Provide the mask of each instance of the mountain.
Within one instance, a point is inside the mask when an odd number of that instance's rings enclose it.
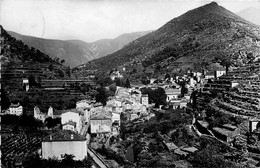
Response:
[[[45,53],[49,55],[53,58],[57,57],[60,60],[65,60],[64,65],[74,67],[88,61],[99,58],[112,53],[120,49],[125,45],[134,40],[148,33],[149,31],[124,34],[114,39],[107,39],[99,40],[95,42],[91,43],[87,43],[83,41],[77,40],[69,40],[67,41],[38,38],[35,37],[22,35],[14,32],[9,31],[8,33],[17,39],[22,41],[29,46],[36,48]]]
[[[87,63],[83,66],[92,69],[97,69],[107,71],[111,69],[120,66],[130,67],[137,64],[141,65],[145,68],[160,70],[158,72],[168,71],[172,72],[178,68],[181,70],[187,68],[198,68],[218,62],[222,64],[232,64],[239,65],[247,61],[247,57],[259,55],[260,51],[260,28],[222,7],[215,2],[210,3],[195,9],[191,10],[180,16],[171,20],[157,30],[150,33],[135,40],[116,52],[105,57],[94,60]]]
[[[0,25],[0,39],[2,40],[1,45],[1,53],[0,57],[1,65],[1,77],[0,75],[1,83],[2,88],[13,88],[10,90],[18,89],[21,87],[21,83],[23,78],[46,79],[50,79],[55,78],[55,79],[67,77],[69,76],[65,73],[68,71],[68,68],[64,66],[59,62],[53,59],[48,55],[35,48],[28,46],[21,41],[14,38]]]
[[[3,65],[7,64],[11,62],[16,63],[29,63],[27,62],[34,63],[39,63],[56,64],[60,64],[46,54],[35,48],[31,47],[28,46],[21,41],[16,39],[13,37],[0,25],[0,39],[2,40],[1,51],[1,64]]]
[[[74,108],[75,102],[83,98],[84,96],[80,87],[84,81],[89,84],[93,83],[91,80],[85,81],[74,80],[75,76],[71,72],[70,68],[63,65],[58,61],[53,59],[48,55],[33,47],[29,47],[21,41],[13,37],[0,25],[0,33],[1,47],[0,60],[1,62],[0,67],[1,73],[0,77],[1,91],[1,96],[4,95],[0,102],[2,109],[8,109],[11,102],[15,103],[19,102],[23,107],[23,112],[28,115],[32,112],[35,106],[41,107],[42,112],[47,111],[50,105],[55,109],[67,109]]]
[[[243,18],[257,25],[260,25],[260,9],[255,8],[251,7],[249,8],[247,8],[237,13],[237,15],[238,15]]]

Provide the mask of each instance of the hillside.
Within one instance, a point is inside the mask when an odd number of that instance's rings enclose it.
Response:
[[[17,40],[6,32],[2,26],[0,25],[0,36],[2,40],[1,61],[2,65],[4,65],[9,62],[20,63],[30,62],[41,63],[54,63],[59,64],[46,54],[43,53],[39,50],[35,48],[31,47],[28,46],[21,41],[19,40]]]
[[[74,107],[76,101],[81,100],[85,92],[81,92],[81,86],[87,83],[90,84],[91,80],[75,80],[75,77],[71,73],[70,68],[65,66],[54,60],[46,54],[37,49],[28,46],[22,42],[9,35],[1,26],[1,34],[0,39],[2,39],[2,51],[0,59],[1,59],[1,94],[2,98],[0,104],[3,110],[8,109],[11,102],[13,103],[18,102],[22,105],[25,113],[31,114],[36,105],[47,113],[49,106],[60,110]],[[28,82],[30,88],[25,89]]]
[[[102,57],[112,53],[120,49],[125,45],[134,40],[148,33],[148,31],[144,32],[139,32],[124,34],[114,39],[105,39],[90,43],[87,43],[83,41],[77,40],[70,40],[66,41],[58,40],[54,40],[38,38],[30,36],[26,36],[13,32],[9,31],[8,33],[17,39],[22,41],[29,46],[36,48],[45,53],[49,55],[53,58],[57,57],[61,60],[65,60],[64,65],[74,67],[88,61]]]
[[[51,79],[55,78],[56,79],[69,78],[68,71],[69,69],[56,60],[53,59],[48,55],[35,48],[28,46],[21,41],[17,40],[6,32],[2,26],[0,26],[1,32],[2,46],[0,61],[1,59],[1,80],[2,88],[7,89],[11,91],[15,91],[17,89],[21,89],[21,83],[23,78],[28,78],[32,77],[36,80],[41,79]]]
[[[202,67],[202,65],[211,65],[217,56],[218,60],[222,60],[222,65],[226,62],[233,63],[237,65],[243,64],[250,52],[251,52],[254,57],[260,53],[260,28],[220,6],[216,2],[211,3],[187,12],[179,17],[173,19],[157,30],[142,37],[132,42],[118,51],[105,57],[87,63],[85,67],[107,71],[107,70],[121,66],[133,65],[139,62],[145,68],[150,67],[155,68],[161,72],[166,71],[172,71],[178,68],[180,69]]]
[[[257,25],[260,25],[260,9],[255,8],[251,7],[252,8],[247,8],[237,13],[237,15],[238,15],[243,18]]]

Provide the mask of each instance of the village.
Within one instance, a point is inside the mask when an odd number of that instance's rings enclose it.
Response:
[[[227,73],[222,68],[221,70],[209,72],[197,72],[187,71],[187,73],[181,76],[175,76],[175,80],[170,75],[166,75],[164,79],[159,79],[151,78],[148,84],[131,85],[129,88],[117,86],[114,96],[108,97],[105,105],[93,99],[84,99],[76,102],[76,108],[63,110],[57,110],[50,106],[48,111],[41,111],[39,107],[35,106],[33,110],[33,117],[43,123],[50,119],[59,119],[60,123],[56,123],[55,127],[56,131],[40,140],[38,140],[38,147],[41,143],[41,148],[36,150],[40,154],[41,158],[46,159],[56,157],[61,160],[66,153],[74,156],[77,161],[91,156],[97,167],[107,166],[116,164],[118,167],[118,163],[110,163],[116,161],[103,161],[107,159],[94,151],[99,148],[104,145],[108,147],[112,145],[114,140],[121,141],[121,126],[129,121],[136,123],[144,123],[153,117],[155,117],[155,113],[159,111],[163,112],[168,109],[176,110],[181,109],[185,111],[191,111],[193,116],[192,123],[192,129],[197,135],[206,134],[216,137],[224,142],[231,142],[229,134],[235,134],[232,132],[238,132],[237,127],[226,123],[222,128],[218,127],[214,127],[212,131],[207,128],[209,124],[205,119],[206,116],[204,107],[200,107],[202,112],[198,112],[199,106],[203,106],[203,101],[201,102],[196,94],[208,94],[209,91],[222,90],[230,90],[238,85],[237,80],[229,80],[230,74],[237,73],[238,69]],[[182,156],[187,156],[190,152],[194,153],[198,149],[193,146],[179,148],[167,138],[162,141],[168,141],[164,144],[176,154]],[[165,103],[152,102],[149,98],[149,93],[145,93],[145,89],[157,90],[155,89],[162,88],[165,95]],[[10,108],[0,115],[10,115],[23,116],[23,107],[18,103],[16,104],[11,103]],[[250,131],[252,132],[257,126],[259,120],[250,118],[247,122],[250,122]],[[118,78],[123,78],[119,71],[114,71],[109,75],[112,81]],[[12,135],[7,136],[3,136],[2,143],[11,143]],[[28,79],[23,79],[23,83],[26,91],[30,90]],[[13,150],[3,148],[2,153],[9,151],[10,153]],[[20,150],[16,151],[8,155],[19,154]],[[129,155],[126,159],[134,162]],[[52,90],[55,90],[55,86],[52,85]],[[46,126],[44,129],[49,130]]]

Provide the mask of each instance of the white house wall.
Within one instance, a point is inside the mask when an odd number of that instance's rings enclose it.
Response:
[[[42,142],[42,155],[44,159],[46,159],[56,157],[60,160],[62,159],[61,155],[67,154],[71,154],[75,156],[74,160],[83,160],[86,156],[87,158],[87,145],[86,141],[59,141],[53,142]]]

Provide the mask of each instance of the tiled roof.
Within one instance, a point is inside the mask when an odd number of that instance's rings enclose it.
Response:
[[[101,112],[99,113],[98,113],[90,117],[92,118],[89,119],[94,120],[107,120],[111,119],[112,116],[111,113],[107,112]]]
[[[173,150],[177,149],[179,148],[172,142],[168,142],[170,143],[165,143],[168,148],[170,151],[175,151]]]
[[[189,147],[185,148],[182,148],[182,150],[186,152],[193,153],[198,150],[197,148],[193,147]]]
[[[76,122],[70,121],[67,122],[62,125],[71,125],[75,127],[76,126]]]
[[[170,102],[171,105],[175,106],[179,106],[180,104],[180,102]]]
[[[165,92],[167,95],[172,94],[180,94],[181,92],[181,90],[179,89],[166,89]]]
[[[223,135],[228,136],[232,134],[234,132],[229,130],[224,128],[214,127],[213,130]]]
[[[95,107],[102,106],[102,103],[98,102],[99,103],[95,103],[93,106]]]
[[[209,71],[208,73],[207,71],[205,75],[208,76],[214,76],[215,74],[215,72],[213,71]]]
[[[19,102],[18,104],[12,104],[11,102],[10,108],[16,108],[20,106]]]
[[[73,131],[69,130],[61,130],[59,131],[58,131],[50,135],[45,137],[43,140],[43,142],[54,141],[83,141],[87,139],[83,136]],[[72,138],[73,136],[73,140]]]
[[[77,109],[67,109],[69,110],[65,110],[62,112],[63,114],[68,112],[72,112],[80,114],[82,114],[82,111],[81,111]]]
[[[257,117],[252,117],[254,118],[250,118],[249,121],[260,121],[260,119]]]
[[[179,102],[182,103],[187,103],[187,100],[185,99],[183,99]]]
[[[84,99],[86,100],[81,100],[76,102],[76,104],[81,103],[92,103],[94,101],[88,100]]]
[[[61,110],[53,109],[53,115],[60,116],[62,114],[63,110]]]

